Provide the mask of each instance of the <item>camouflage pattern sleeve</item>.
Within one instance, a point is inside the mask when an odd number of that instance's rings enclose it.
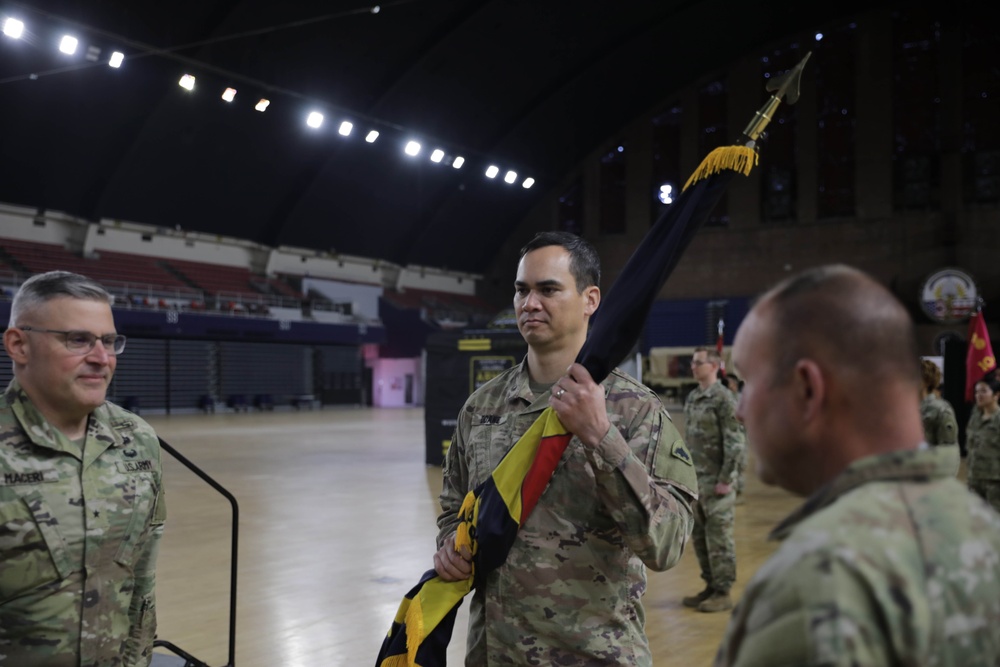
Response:
[[[166,508],[164,486],[161,481],[155,500],[149,531],[145,536],[134,570],[135,580],[131,603],[128,612],[130,626],[128,643],[136,653],[134,664],[138,667],[148,667],[152,660],[154,640],[157,626],[155,589],[156,583],[156,565],[166,519]]]
[[[464,405],[458,418],[451,442],[445,457],[442,472],[442,491],[439,499],[441,511],[437,519],[439,531],[437,538],[437,548],[443,546],[444,540],[455,531],[459,523],[458,512],[467,493],[470,489],[469,472],[465,456],[467,437],[469,432],[470,414]]]
[[[942,401],[940,415],[936,425],[935,444],[942,445],[958,445],[958,429],[956,417],[954,411],[950,405]]]
[[[620,423],[612,427],[596,448],[587,452],[595,471],[598,496],[632,551],[651,569],[662,572],[676,564],[690,535],[693,523],[691,504],[697,497],[697,482],[691,457],[668,415],[657,400],[648,397],[637,405],[630,406],[634,417],[627,425]],[[613,407],[609,412],[614,421],[616,413]]]
[[[722,439],[723,460],[717,480],[719,483],[732,484],[736,482],[746,446],[744,430],[736,417],[736,402],[731,392],[723,387],[720,383],[716,383],[716,412]]]

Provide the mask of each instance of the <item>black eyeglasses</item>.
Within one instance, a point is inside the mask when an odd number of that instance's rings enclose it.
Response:
[[[126,336],[119,334],[108,334],[99,336],[87,331],[69,331],[38,328],[27,326],[20,326],[16,328],[26,331],[56,334],[63,336],[65,346],[71,352],[78,355],[84,355],[93,350],[98,340],[100,340],[107,353],[113,355],[121,354],[125,348]]]

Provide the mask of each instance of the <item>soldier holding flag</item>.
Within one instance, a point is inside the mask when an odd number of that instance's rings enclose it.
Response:
[[[497,664],[651,665],[641,598],[646,586],[646,567],[661,571],[677,563],[689,536],[696,481],[691,459],[667,412],[653,392],[616,369],[599,385],[581,364],[571,364],[586,341],[589,319],[600,303],[599,259],[589,243],[569,233],[550,232],[537,235],[522,251],[515,284],[514,304],[520,332],[530,348],[524,361],[478,389],[463,407],[445,464],[438,552],[433,559],[438,576],[447,582],[472,576],[471,553],[455,551],[455,534],[465,494],[488,478],[507,452],[550,404],[573,436],[561,462],[502,565],[487,575],[472,597],[466,664],[478,667]]]

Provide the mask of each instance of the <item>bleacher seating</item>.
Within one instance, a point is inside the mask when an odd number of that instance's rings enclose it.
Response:
[[[14,239],[0,239],[5,251],[31,273],[40,273],[53,270],[65,270],[83,274],[102,283],[132,283],[173,288],[185,288],[184,284],[148,257],[108,251],[102,251],[89,259],[72,252],[60,245]]]
[[[436,291],[408,288],[402,292],[387,289],[383,294],[383,298],[398,308],[419,310],[424,314],[425,320],[434,323],[443,328],[449,328],[483,324],[491,318],[496,309],[475,295],[463,295]]]
[[[222,292],[237,294],[259,294],[252,284],[252,275],[249,269],[245,267],[233,267],[186,260],[171,259],[165,263],[190,281],[190,286],[215,294]]]

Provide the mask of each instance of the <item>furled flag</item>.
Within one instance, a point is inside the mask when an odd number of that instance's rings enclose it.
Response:
[[[379,653],[375,667],[440,667],[446,665],[446,654],[457,611],[465,595],[484,580],[487,574],[504,562],[517,534],[544,490],[572,435],[566,431],[553,410],[548,407],[507,453],[489,479],[468,493],[459,512],[460,524],[456,533],[456,550],[466,546],[473,555],[473,578],[458,582],[444,582],[430,569],[404,597]],[[622,270],[599,309],[587,339],[577,358],[598,384],[628,355],[640,334],[653,302],[701,224],[705,221],[736,173],[749,174],[758,157],[754,147],[784,96],[789,104],[797,101],[802,70],[809,55],[785,75],[771,78],[766,88],[773,93],[748,126],[739,145],[719,147],[710,153],[688,180],[681,194],[650,230]]]
[[[966,381],[965,400],[969,402],[973,401],[975,384],[983,379],[985,375],[996,368],[996,361],[993,353],[988,331],[980,309],[973,314],[969,321],[969,328],[966,364]]]

